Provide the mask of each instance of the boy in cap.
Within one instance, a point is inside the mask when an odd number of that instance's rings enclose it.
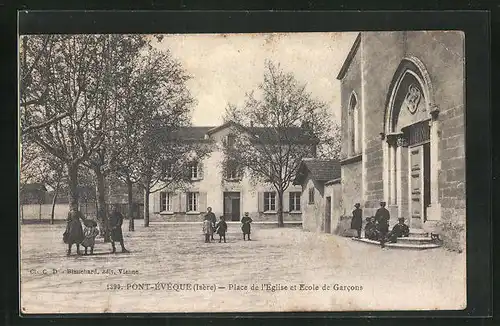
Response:
[[[362,211],[360,208],[360,203],[355,203],[355,208],[352,212],[351,229],[353,229],[357,231],[357,237],[361,239],[362,219]]]
[[[398,224],[397,224],[393,227],[392,231],[388,233],[387,237],[388,241],[392,243],[396,243],[397,242],[397,238],[402,237],[408,237],[409,235],[409,228],[405,223],[404,224],[405,220],[403,217],[399,217],[401,218],[398,218]]]
[[[227,230],[227,224],[225,221],[225,220],[224,216],[220,216],[220,220],[217,224],[216,229],[216,233],[220,236],[219,243],[221,243],[222,238],[224,239],[224,243],[226,243],[226,239],[225,235]]]
[[[251,225],[249,224],[253,221],[252,220],[249,216],[249,213],[247,212],[244,213],[246,214],[242,217],[241,221],[242,225],[241,227],[243,234],[244,241],[245,239],[246,241],[245,236],[248,235],[248,239],[250,242]]]

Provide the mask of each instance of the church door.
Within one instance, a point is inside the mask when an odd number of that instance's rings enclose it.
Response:
[[[421,145],[409,148],[410,156],[409,164],[410,164],[410,205],[411,218],[410,223],[411,227],[416,228],[420,228],[427,219],[427,208],[430,203],[430,149],[429,142]]]

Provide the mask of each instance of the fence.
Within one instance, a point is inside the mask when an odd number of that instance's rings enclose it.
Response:
[[[20,206],[20,220],[30,220],[49,221],[51,218],[52,204],[25,204]],[[97,214],[96,213],[96,206],[94,202],[89,203],[84,203],[80,204],[80,211],[88,218],[96,219]],[[54,220],[66,220],[69,208],[68,204],[56,204],[54,207]],[[143,219],[144,217],[143,210],[144,204],[134,204],[134,219]],[[123,214],[125,218],[128,218],[128,204],[115,204],[118,205],[118,210]],[[112,211],[110,206],[108,203],[107,208],[108,212]]]

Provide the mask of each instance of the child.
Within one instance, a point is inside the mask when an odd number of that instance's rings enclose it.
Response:
[[[224,216],[220,216],[220,220],[217,224],[216,229],[217,234],[219,234],[220,240],[219,238],[219,242],[220,244],[223,237],[224,239],[224,243],[226,243],[226,239],[225,235],[227,230],[227,224],[225,221]]]
[[[97,228],[97,224],[95,221],[91,220],[85,220],[84,223],[85,226],[84,231],[84,238],[81,244],[85,249],[85,253],[83,254],[87,255],[87,250],[89,246],[90,248],[90,254],[93,255],[93,251],[95,244],[95,239],[98,234],[99,234],[99,230]]]
[[[213,234],[212,221],[211,223],[210,217],[206,216],[203,222],[203,232],[205,236],[205,243],[210,243],[210,239]]]
[[[249,214],[250,213],[246,212],[244,217],[242,217],[241,221],[242,225],[241,227],[242,229],[244,241],[245,239],[246,241],[245,236],[248,235],[248,239],[250,242],[251,225],[249,224],[253,221],[252,220],[249,216]]]

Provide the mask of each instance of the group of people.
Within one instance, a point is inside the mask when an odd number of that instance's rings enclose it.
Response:
[[[96,221],[85,218],[83,214],[79,211],[72,209],[68,214],[66,229],[63,235],[63,242],[68,245],[67,256],[71,255],[72,246],[75,245],[77,250],[77,254],[81,256],[80,245],[84,247],[84,254],[88,255],[88,249],[90,249],[90,255],[93,254],[96,238],[99,233],[99,230]],[[116,253],[116,249],[115,242],[119,242],[123,253],[128,252],[124,245],[122,229],[122,225],[124,217],[118,210],[117,206],[113,206],[112,212],[109,218],[109,225],[112,248],[112,253]],[[82,228],[82,221],[84,226]]]
[[[212,211],[211,207],[207,207],[207,213],[204,218],[203,225],[203,233],[205,237],[205,243],[209,243],[214,240],[214,233],[219,234],[219,244],[223,240],[226,244],[226,234],[228,227],[226,222],[224,216],[220,216],[218,223],[215,215]],[[247,211],[241,220],[242,225],[241,226],[244,241],[248,239],[250,242],[251,226],[252,220],[249,216],[249,214]]]
[[[382,248],[384,248],[386,242],[395,243],[397,242],[397,238],[402,237],[409,237],[409,228],[405,223],[405,219],[402,217],[398,218],[398,222],[389,233],[389,228],[390,212],[387,210],[385,202],[380,202],[380,207],[376,212],[375,216],[369,217],[366,218],[365,230],[365,238],[380,242]],[[355,208],[352,213],[351,229],[355,229],[357,232],[357,237],[361,239],[362,221],[362,211],[359,203],[355,203]]]

